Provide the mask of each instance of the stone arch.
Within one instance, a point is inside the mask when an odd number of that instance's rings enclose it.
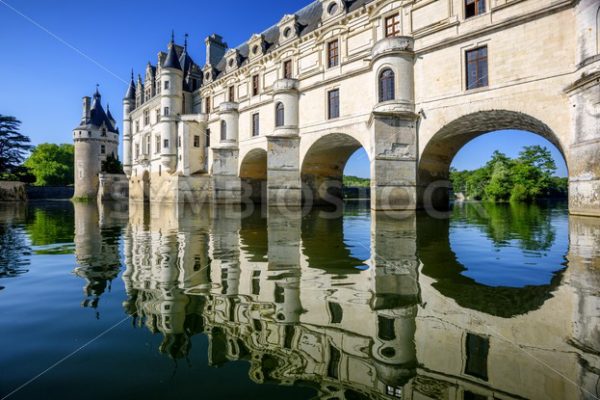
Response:
[[[342,133],[329,133],[307,144],[301,152],[301,178],[303,185],[312,195],[312,200],[316,204],[332,203],[331,200],[342,198],[342,181],[344,168],[348,160],[353,153],[362,147],[369,153],[368,148],[357,138],[348,134]],[[304,193],[306,201],[307,193]]]
[[[255,202],[259,203],[266,202],[267,160],[267,151],[262,148],[254,148],[246,153],[240,162],[239,173],[242,185],[243,197],[248,198]]]
[[[423,146],[418,164],[417,181],[419,192],[420,206],[429,201],[436,207],[446,207],[449,201],[447,188],[442,187],[426,194],[427,188],[434,182],[448,180],[450,164],[459,150],[472,140],[487,133],[500,130],[519,130],[526,131],[540,135],[553,144],[563,156],[568,169],[569,164],[565,145],[548,125],[536,118],[520,112],[505,110],[489,110],[470,113],[457,118],[441,127]]]

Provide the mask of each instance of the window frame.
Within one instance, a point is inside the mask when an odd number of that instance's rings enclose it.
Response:
[[[200,136],[198,135],[194,135],[193,138],[193,147],[196,148],[200,148]]]
[[[464,18],[465,20],[485,14],[487,11],[487,7],[486,0],[463,0],[463,6]],[[470,5],[474,5],[473,6],[472,14],[468,12]]]
[[[469,91],[489,87],[489,54],[487,45],[485,45],[465,50],[465,90]],[[475,69],[475,77],[474,83],[471,83],[470,74],[472,65]],[[485,71],[480,71],[480,62],[485,62]],[[469,55],[477,52],[474,59],[470,60]],[[485,49],[485,56],[483,56],[478,53]]]
[[[252,127],[251,134],[252,132],[252,137],[256,137],[260,135],[260,114],[257,112],[252,114]]]
[[[285,107],[283,103],[282,102],[278,102],[275,106],[275,127],[281,127],[285,126]]]
[[[382,102],[391,101],[395,100],[396,93],[395,86],[395,74],[393,70],[388,67],[384,67],[380,72],[378,78],[378,99],[380,103]],[[391,73],[391,76],[384,77],[384,74],[389,73],[387,72]]]
[[[260,80],[259,74],[256,74],[252,76],[252,96],[257,96],[260,92],[260,85],[259,78]]]
[[[210,114],[212,110],[211,103],[211,96],[207,96],[205,99],[205,114]]]
[[[168,107],[164,107],[163,110],[163,116],[164,116],[168,117],[170,114],[170,108]]]
[[[233,85],[228,87],[228,101],[231,102],[235,102],[235,86]]]
[[[384,19],[384,36],[387,38],[392,37],[396,37],[401,35],[400,18],[400,12],[394,14],[386,16]]]
[[[335,88],[327,91],[327,119],[329,120],[336,119],[340,117],[340,92],[339,88]]]
[[[292,61],[290,58],[289,60],[285,60],[283,63],[283,78],[286,79],[293,79],[293,70]]]
[[[333,68],[339,66],[339,39],[328,41],[326,46],[327,48],[327,68]]]
[[[222,141],[226,141],[227,139],[227,124],[225,120],[221,120],[220,125],[220,140]]]

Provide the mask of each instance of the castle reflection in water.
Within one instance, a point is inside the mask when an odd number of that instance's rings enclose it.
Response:
[[[111,282],[120,274],[128,295],[122,306],[137,326],[163,336],[159,351],[172,358],[186,358],[191,348],[191,337],[202,334],[209,338],[209,363],[215,366],[240,360],[249,362],[249,378],[258,383],[312,386],[322,399],[475,399],[508,398],[559,399],[595,398],[600,391],[600,262],[600,220],[569,216],[568,266],[555,273],[547,284],[512,288],[486,286],[460,275],[463,268],[450,246],[448,220],[430,220],[416,214],[397,216],[370,212],[370,233],[350,246],[344,238],[343,218],[325,219],[315,215],[301,216],[299,211],[267,209],[265,219],[256,213],[243,219],[241,211],[233,208],[151,205],[129,204],[129,209],[75,203],[77,274],[86,280],[84,305],[94,307]],[[360,253],[371,255],[366,260],[359,258]]]

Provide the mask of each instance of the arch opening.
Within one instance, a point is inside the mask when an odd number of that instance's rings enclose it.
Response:
[[[545,124],[539,120],[523,113],[504,110],[494,110],[477,112],[460,117],[442,127],[439,131],[434,134],[425,146],[421,154],[418,166],[418,182],[419,202],[420,206],[432,206],[436,209],[448,209],[450,202],[450,168],[455,157],[461,149],[474,139],[483,135],[499,131],[522,131],[535,134],[545,139],[557,149],[568,169],[568,160],[565,154],[563,145],[553,131]]]
[[[301,170],[301,177],[304,188],[303,202],[311,202],[315,205],[339,205],[344,197],[343,179],[345,166],[352,155],[364,146],[357,139],[349,135],[340,133],[333,133],[322,137],[312,144],[303,159]],[[363,196],[368,196],[368,188],[365,188]]]
[[[267,195],[266,196],[267,184],[267,152],[263,149],[253,149],[245,155],[240,165],[240,174],[239,174],[242,184],[242,195],[244,199],[249,199],[255,203],[266,203]]]

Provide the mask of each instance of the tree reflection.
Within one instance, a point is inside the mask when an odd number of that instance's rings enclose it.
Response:
[[[38,254],[73,254],[72,244],[74,240],[74,216],[73,207],[70,202],[56,202],[54,203],[45,203],[43,207],[34,207],[27,217],[26,230],[31,242],[32,246],[41,247],[34,250]]]
[[[30,264],[30,259],[31,251],[22,223],[25,217],[25,210],[23,206],[10,204],[12,205],[0,205],[0,279],[5,278],[15,277],[27,272]],[[0,284],[0,291],[4,288]]]
[[[537,252],[545,251],[551,248],[556,238],[556,229],[552,222],[550,209],[546,203],[496,203],[482,202],[480,203],[470,203],[456,204],[453,210],[452,224],[462,226],[466,225],[479,227],[493,242],[497,247],[505,247],[509,242],[514,240],[518,242],[520,249]]]

